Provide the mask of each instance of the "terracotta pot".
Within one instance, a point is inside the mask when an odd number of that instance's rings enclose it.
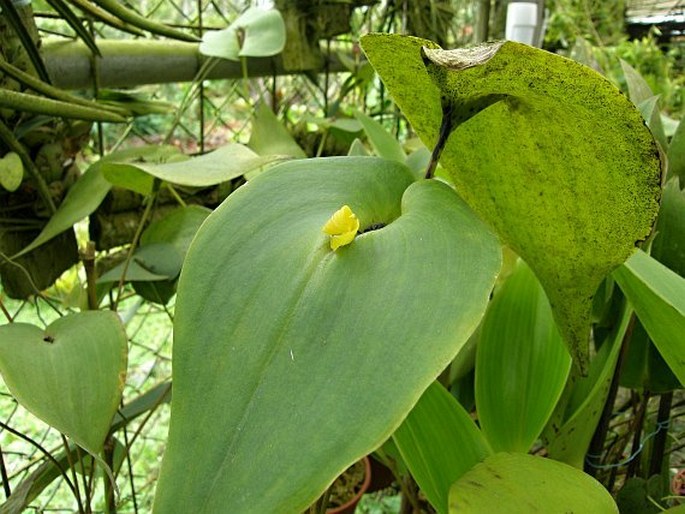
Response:
[[[326,510],[326,514],[354,514],[357,505],[361,499],[361,498],[368,490],[371,480],[372,473],[371,469],[371,465],[369,457],[365,457],[361,460],[364,462],[365,471],[364,476],[364,480],[357,494],[347,502],[344,504],[335,508]]]

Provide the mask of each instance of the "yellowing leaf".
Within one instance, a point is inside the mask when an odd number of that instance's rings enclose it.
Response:
[[[336,211],[323,227],[323,232],[331,236],[330,241],[331,249],[335,251],[340,247],[350,244],[354,239],[359,229],[360,223],[357,217],[347,204],[345,205],[337,211]]]
[[[661,187],[661,165],[657,145],[636,108],[611,83],[591,69],[557,55],[514,42],[494,43],[470,49],[443,50],[430,41],[399,35],[370,34],[360,40],[368,58],[418,135],[429,149],[437,145],[445,117],[452,126],[439,161],[460,195],[533,270],[548,296],[557,324],[579,369],[588,371],[592,297],[602,280],[632,254],[636,245],[648,237],[658,212]]]

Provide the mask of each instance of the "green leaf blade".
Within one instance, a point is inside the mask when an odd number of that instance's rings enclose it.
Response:
[[[259,176],[235,193],[207,219],[190,248],[181,277],[176,307],[174,355],[174,403],[169,443],[155,502],[156,512],[302,512],[344,468],[388,438],[436,375],[445,367],[478,323],[501,262],[496,240],[446,185],[435,181],[414,182],[410,171],[402,165],[373,158],[337,158],[285,163]],[[360,234],[351,244],[332,252],[322,226],[345,203],[358,215],[362,229],[384,222],[387,226]],[[252,273],[244,273],[243,263],[249,262]],[[379,376],[378,368],[392,362]],[[349,419],[361,419],[365,422],[350,424]],[[454,299],[455,288],[463,293]]]
[[[596,480],[580,471],[562,463],[549,459],[530,455],[513,453],[497,453],[476,466],[455,483],[450,492],[450,514],[480,514],[490,512],[500,512],[505,505],[506,512],[513,514],[528,514],[537,512],[553,514],[562,514],[571,512],[605,514],[618,514],[618,509],[609,492]]]
[[[115,313],[108,311],[88,311],[59,318],[44,330],[31,324],[13,323],[0,327],[0,371],[7,386],[20,403],[39,418],[63,433],[89,452],[97,456],[101,450],[120,401],[126,373],[127,351],[127,339],[123,326]]]
[[[469,117],[462,113],[463,122],[448,139],[441,160],[463,199],[532,267],[544,287],[569,350],[580,369],[587,371],[591,300],[601,280],[630,256],[636,243],[647,238],[658,213],[661,181],[661,165],[657,146],[635,107],[608,81],[589,68],[558,56],[510,41],[461,51],[440,51],[432,42],[410,37],[375,34],[362,37],[362,46],[395,100],[429,149],[437,142],[442,114],[442,96],[462,107],[475,106],[491,95],[507,95],[504,99]]]
[[[424,393],[402,424],[393,434],[393,438],[404,460],[421,490],[439,513],[446,514],[448,509],[448,497],[450,486],[467,471],[493,453],[487,441],[468,414],[447,390],[435,381]]]
[[[685,280],[681,277],[642,251],[637,251],[623,266],[614,272],[614,277],[634,308],[636,313],[653,342],[680,382],[685,385]]]
[[[477,349],[475,394],[480,426],[495,451],[513,451],[526,453],[537,439],[548,421],[563,390],[571,367],[571,361],[553,319],[552,312],[543,290],[530,269],[520,260],[515,270],[495,296],[484,319]]]

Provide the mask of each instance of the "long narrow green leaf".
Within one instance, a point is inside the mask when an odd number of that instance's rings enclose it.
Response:
[[[685,279],[681,277],[639,249],[623,266],[614,272],[615,279],[634,308],[637,315],[657,348],[681,383],[685,385]]]
[[[179,153],[174,147],[156,145],[129,149],[115,152],[104,157],[92,165],[70,189],[65,198],[36,239],[14,257],[15,258],[25,254],[36,248],[61,233],[71,228],[77,222],[94,212],[111,189],[111,184],[104,178],[102,170],[110,160],[124,161],[131,160],[153,159],[170,154],[175,155]]]
[[[77,35],[96,56],[102,56],[93,37],[89,31],[84,27],[81,21],[68,6],[63,0],[45,0],[74,31]]]
[[[451,485],[466,472],[493,452],[489,445],[468,414],[449,392],[436,381],[425,392],[402,424],[393,435],[393,439],[410,471],[422,491],[433,506],[439,513],[446,514],[448,510],[448,496]]]
[[[377,155],[386,159],[393,160],[402,163],[406,161],[406,156],[399,142],[378,122],[367,115],[359,111],[354,113],[356,118],[362,125],[370,143]]]
[[[616,365],[622,342],[630,321],[632,310],[624,307],[621,319],[591,362],[588,377],[577,378],[570,393],[570,400],[564,404],[559,404],[545,430],[544,437],[547,441],[547,449],[550,457],[582,469],[586,453],[599,420],[606,400]]]
[[[682,118],[672,138],[667,152],[668,160],[668,176],[671,177],[677,176],[680,180],[680,186],[685,188],[685,118]]]
[[[43,60],[37,46],[26,27],[12,0],[0,0],[0,6],[10,25],[16,33],[34,68],[40,79],[49,84],[51,81]]]
[[[548,421],[563,390],[571,367],[571,359],[555,324],[550,306],[543,289],[530,269],[523,261],[519,261],[514,272],[497,293],[491,303],[482,325],[477,351],[475,379],[476,403],[480,426],[495,451],[516,451],[526,453],[537,439]]]
[[[260,102],[254,110],[252,121],[252,132],[247,146],[261,156],[270,155],[277,155],[290,156],[294,158],[305,158],[306,154],[268,106],[264,102]]]
[[[620,59],[620,63],[628,88],[630,100],[637,106],[638,106],[645,101],[655,96],[649,85],[636,69],[622,59]]]

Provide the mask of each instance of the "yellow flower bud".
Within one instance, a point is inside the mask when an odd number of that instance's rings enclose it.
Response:
[[[334,213],[326,223],[323,228],[323,232],[330,236],[330,245],[332,250],[336,250],[340,247],[350,244],[354,240],[360,225],[359,220],[347,204]]]

